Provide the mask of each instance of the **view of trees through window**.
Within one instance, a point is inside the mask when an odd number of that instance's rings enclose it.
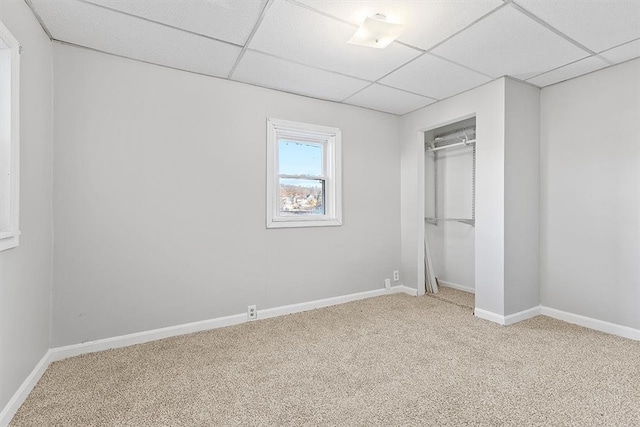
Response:
[[[324,215],[323,195],[324,191],[324,182],[319,180],[304,182],[298,182],[294,179],[280,179],[280,212],[284,215],[299,215],[303,214]]]
[[[301,215],[324,215],[325,211],[324,202],[325,179],[324,175],[323,154],[324,149],[323,144],[282,139],[278,143],[278,150],[280,185],[280,214],[288,216]]]

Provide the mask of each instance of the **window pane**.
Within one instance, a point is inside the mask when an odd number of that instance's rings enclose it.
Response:
[[[290,179],[280,178],[280,214],[284,216],[311,215],[325,215],[324,198],[324,180],[314,180]]]
[[[323,176],[323,145],[319,143],[302,142],[298,141],[283,139],[279,139],[278,144],[279,174],[292,175],[302,175]]]

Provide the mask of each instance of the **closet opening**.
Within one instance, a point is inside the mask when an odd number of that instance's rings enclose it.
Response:
[[[424,132],[425,180],[425,292],[458,305],[475,308],[475,266],[476,144],[476,118],[474,117]]]

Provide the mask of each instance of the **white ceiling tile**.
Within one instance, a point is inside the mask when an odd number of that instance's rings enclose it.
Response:
[[[527,81],[540,87],[542,87],[580,76],[581,75],[607,67],[609,64],[601,59],[596,57],[589,57],[570,64],[527,80]]]
[[[632,59],[640,57],[640,39],[634,41],[601,53],[600,55],[605,58],[615,63],[620,63]]]
[[[506,6],[434,49],[433,53],[495,77],[507,75],[522,79],[526,79],[587,56],[586,52],[554,33],[510,6]]]
[[[640,0],[582,0],[560,1],[538,0],[517,0],[516,3],[573,39],[596,52],[613,47],[640,37]]]
[[[250,44],[251,48],[286,59],[312,66],[370,80],[376,80],[420,54],[419,51],[394,43],[385,49],[378,49],[354,45],[346,43],[356,31],[356,27],[338,21],[298,5],[284,1],[276,0],[268,10],[263,21]]]
[[[380,83],[417,93],[437,99],[442,99],[483,84],[492,79],[485,76],[431,55],[428,53],[382,79]]]
[[[346,21],[359,25],[367,18],[379,13],[387,16],[387,21],[405,25],[405,30],[398,40],[426,50],[455,33],[490,11],[503,4],[502,0],[463,0],[453,1],[431,0],[360,1],[328,0],[298,0],[313,8]]]
[[[86,0],[90,2],[166,24],[240,45],[245,44],[264,7],[266,0],[217,0],[213,1],[203,0],[191,0],[187,1],[171,0]]]
[[[60,1],[32,0],[36,11],[46,23],[47,27],[55,39],[72,43],[106,52],[153,63],[190,71],[216,76],[227,77],[241,51],[240,47],[183,32],[82,2],[69,0]]]
[[[436,100],[396,89],[376,84],[374,84],[367,88],[347,99],[345,103],[399,115],[405,114],[435,102]]]
[[[244,82],[293,93],[325,99],[340,101],[368,85],[366,81],[293,63],[258,52],[249,50],[245,53],[233,75],[233,79]]]

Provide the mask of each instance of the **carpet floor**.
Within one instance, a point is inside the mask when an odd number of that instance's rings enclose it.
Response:
[[[332,307],[71,358],[52,364],[14,417],[11,426],[302,426],[306,425],[389,426],[640,426],[640,342],[619,338],[541,316],[505,328],[474,317],[471,309],[439,299],[398,294],[374,298]]]

